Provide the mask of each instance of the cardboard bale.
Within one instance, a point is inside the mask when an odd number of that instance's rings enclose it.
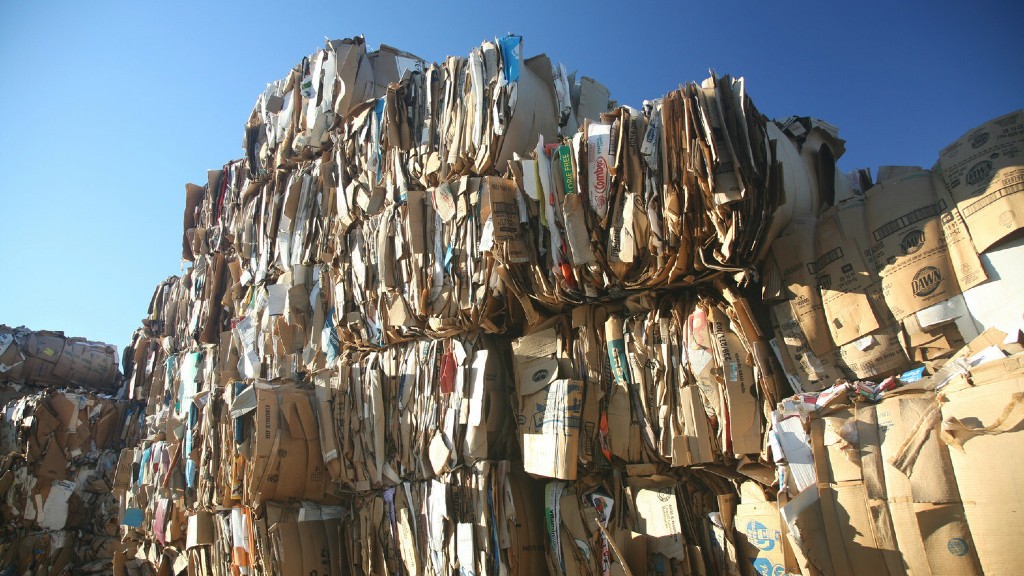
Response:
[[[699,86],[692,83],[639,112],[623,106],[582,124],[577,135],[548,146],[538,146],[532,155],[510,165],[521,196],[520,214],[528,248],[522,258],[496,257],[508,270],[508,286],[521,301],[525,296],[552,305],[563,305],[621,294],[623,290],[651,289],[667,285],[692,285],[723,270],[738,270],[753,263],[769,229],[762,223],[781,201],[777,182],[768,180],[769,169],[776,161],[767,146],[766,126],[745,94],[744,79],[711,77]],[[735,224],[748,218],[759,223],[739,230]],[[689,114],[699,114],[702,121],[692,125]],[[695,224],[684,227],[684,212]]]
[[[323,456],[333,480],[359,490],[394,485],[403,480],[421,480],[478,460],[504,458],[511,452],[513,419],[509,404],[512,385],[508,342],[478,334],[435,340],[420,340],[380,350],[354,353],[341,360],[338,374],[316,378],[317,410]]]
[[[551,326],[514,340],[519,406],[519,422],[527,471],[540,476],[573,480],[577,462],[588,469],[609,464],[620,465],[662,464],[679,467],[704,465],[761,453],[764,424],[760,406],[777,395],[774,370],[768,362],[767,344],[748,315],[747,300],[715,298],[695,291],[624,307],[614,304],[577,307],[571,318],[555,317]],[[568,429],[574,441],[545,439],[544,423],[551,418],[576,418],[581,424]],[[546,453],[529,447],[547,443]],[[564,416],[547,414],[552,405]],[[551,462],[559,463],[560,469],[543,468]]]
[[[111,393],[116,391],[121,382],[116,350],[114,346],[81,338],[67,338],[62,332],[32,331],[25,327],[12,328],[0,324],[0,382],[11,382],[36,386],[77,387],[98,392]]]
[[[505,461],[480,461],[467,468],[441,474],[435,479],[405,483],[398,486],[356,494],[340,523],[343,573],[373,574],[391,570],[425,574],[443,572],[456,567],[467,573],[485,574],[491,567],[504,573],[523,575],[544,570],[544,534],[540,514],[542,502],[536,481],[513,471],[512,463]]]
[[[33,554],[5,563],[23,570],[46,570],[49,566],[56,573],[67,567],[83,574],[109,573],[118,534],[119,501],[111,492],[120,446],[138,440],[126,423],[132,416],[125,404],[110,397],[83,392],[58,391],[52,388],[36,389],[27,386],[24,395],[6,406],[3,415],[5,459],[0,465],[0,514],[4,519],[0,540],[11,546],[5,551],[34,550]],[[6,553],[0,546],[0,559]]]

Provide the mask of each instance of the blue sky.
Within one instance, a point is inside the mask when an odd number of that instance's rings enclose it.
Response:
[[[467,52],[481,41],[511,32],[524,35],[526,56],[542,53],[604,83],[620,103],[636,106],[684,83],[705,78],[708,70],[746,77],[753,102],[767,116],[814,115],[839,126],[848,146],[841,169],[891,164],[932,165],[941,148],[977,124],[1022,106],[1024,79],[1020,26],[1024,10],[1022,2],[662,2],[634,3],[572,2],[342,2],[293,5],[281,2],[0,2],[0,108],[4,124],[0,142],[0,217],[3,221],[0,323],[56,330],[125,347],[146,310],[154,285],[179,271],[184,183],[205,181],[207,171],[242,155],[243,126],[261,89],[330,39],[364,34],[370,47],[386,43],[433,61]]]

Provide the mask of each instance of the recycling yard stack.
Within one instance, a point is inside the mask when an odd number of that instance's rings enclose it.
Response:
[[[182,257],[192,265],[159,285],[124,361],[126,401],[145,404],[143,439],[121,452],[114,480],[123,540],[114,558],[114,574],[359,574],[448,575],[999,573],[1010,572],[1024,483],[1011,453],[1019,445],[1022,299],[1013,288],[1021,266],[1023,114],[1017,111],[972,131],[944,150],[932,171],[906,166],[843,174],[835,166],[845,147],[834,125],[806,117],[769,121],[754,105],[743,79],[713,76],[633,108],[616,104],[601,84],[540,56],[524,59],[522,38],[510,35],[434,65],[387,45],[369,52],[362,38],[328,42],[260,95],[243,131],[245,155],[186,187]]]
[[[119,505],[111,490],[120,448],[139,442],[140,407],[114,397],[122,381],[115,347],[81,338],[67,338],[61,332],[37,331],[0,325],[0,401],[4,407],[0,430],[0,510],[0,566],[5,574],[62,574],[73,568],[75,574],[111,574],[115,552],[120,549]]]

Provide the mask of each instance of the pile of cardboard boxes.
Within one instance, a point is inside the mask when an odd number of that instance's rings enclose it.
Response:
[[[0,325],[0,356],[3,370],[0,374],[0,393],[3,404],[0,437],[0,566],[19,574],[61,574],[71,568],[82,574],[107,574],[111,570],[115,551],[120,548],[120,504],[111,494],[114,472],[121,447],[138,442],[140,411],[104,392],[116,392],[121,380],[114,346],[65,336],[57,332],[34,332],[23,327],[15,329]]]
[[[126,398],[146,404],[144,438],[121,454],[115,477],[124,541],[114,560],[115,574],[765,574],[993,570],[1002,558],[974,532],[992,522],[984,488],[959,477],[972,462],[1015,438],[1015,392],[1022,306],[1011,287],[1021,258],[1017,236],[1022,180],[1020,112],[995,120],[944,151],[935,169],[886,168],[875,183],[865,170],[846,176],[835,169],[844,146],[835,127],[807,117],[768,122],[751,103],[743,79],[711,77],[634,108],[615,104],[601,85],[540,57],[524,59],[522,38],[509,35],[436,65],[387,46],[370,52],[361,38],[329,42],[261,94],[245,128],[245,156],[187,186],[182,255],[192,266],[159,285],[125,359]],[[991,294],[1004,295],[1013,312],[992,313]],[[994,383],[982,400],[969,398],[985,377]]]

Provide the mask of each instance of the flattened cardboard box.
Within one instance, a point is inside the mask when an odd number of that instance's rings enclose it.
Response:
[[[575,479],[579,452],[579,438],[583,407],[583,381],[565,378],[558,357],[558,337],[555,330],[550,328],[518,339],[514,345],[516,360],[516,387],[519,400],[519,421],[525,470],[529,473],[552,478]]]
[[[946,446],[939,439],[939,406],[933,394],[898,394],[875,406],[888,504],[899,549],[907,567],[912,574],[981,574],[980,569]]]
[[[534,407],[532,411],[523,411],[528,420],[523,436],[524,468],[529,473],[552,478],[575,479],[578,458],[579,436],[582,408],[582,382],[577,380],[560,379],[554,381],[539,392],[523,398],[524,408]]]
[[[845,376],[841,369],[842,359],[837,350],[818,356],[811,350],[806,337],[793,314],[793,310],[789,302],[782,302],[772,305],[772,317],[775,336],[774,347],[792,388],[797,392],[820,391],[832,385]]]
[[[833,340],[838,345],[847,344],[878,329],[881,325],[874,311],[868,294],[873,280],[871,272],[848,228],[865,225],[862,201],[855,201],[834,207],[824,213],[818,222],[816,231],[817,257],[815,268],[823,306]]]
[[[272,387],[256,386],[257,405],[253,427],[253,457],[246,474],[249,499],[254,502],[292,498],[318,501],[323,500],[327,486],[327,471],[323,460],[317,423],[312,404],[315,399],[310,391],[296,389],[292,386]]]
[[[939,164],[941,175],[946,187],[963,216],[978,252],[984,252],[1001,240],[1024,228],[1024,109],[990,121],[967,133],[940,153]]]
[[[805,218],[791,224],[785,235],[775,240],[771,253],[777,267],[788,301],[775,306],[789,305],[792,309],[792,315],[798,323],[810,349],[815,356],[823,357],[835,348],[825,316],[817,281],[815,242],[816,222],[813,218]]]
[[[715,354],[715,359],[722,371],[722,380],[728,415],[728,433],[726,445],[730,447],[734,454],[757,454],[761,448],[761,423],[762,417],[760,413],[753,367],[749,362],[749,356],[738,334],[734,330],[730,319],[720,308],[716,307],[711,310],[711,331]]]
[[[901,373],[910,367],[910,362],[901,344],[898,326],[887,326],[839,348],[840,365],[848,379],[876,379],[893,374]]]
[[[1020,572],[1020,544],[1024,539],[1024,524],[1019,520],[1024,512],[1024,467],[1020,463],[1019,455],[1024,452],[1024,432],[1020,431],[1024,417],[1024,355],[1017,354],[1008,358],[983,364],[971,372],[971,386],[949,392],[942,406],[942,439],[950,444],[950,456],[967,518],[984,574],[1012,574]],[[949,548],[952,554],[965,554],[970,550],[966,542],[950,541]]]
[[[811,420],[811,441],[818,484],[821,511],[831,564],[836,574],[903,574],[902,566],[886,505],[874,410],[855,407],[851,410],[839,410],[827,416]],[[805,539],[812,536],[804,532]]]
[[[895,320],[885,303],[882,293],[881,281],[873,267],[863,198],[853,198],[843,202],[824,213],[818,224],[816,269],[826,318],[834,340],[839,345],[839,354],[843,371],[848,378],[867,379],[902,372],[911,366],[907,356],[900,344]]]
[[[777,502],[757,502],[737,505],[734,523],[737,534],[737,546],[743,555],[745,562],[743,566],[743,574],[772,575],[791,573],[787,568],[793,568],[796,562],[782,531],[783,526],[779,513]]]
[[[931,172],[921,171],[910,175],[880,183],[868,191],[866,198],[867,222],[873,244],[871,248],[876,267],[882,279],[882,289],[885,300],[896,319],[901,320],[918,311],[946,300],[960,293],[958,281],[948,253],[940,216],[947,207],[935,191],[936,179]]]

